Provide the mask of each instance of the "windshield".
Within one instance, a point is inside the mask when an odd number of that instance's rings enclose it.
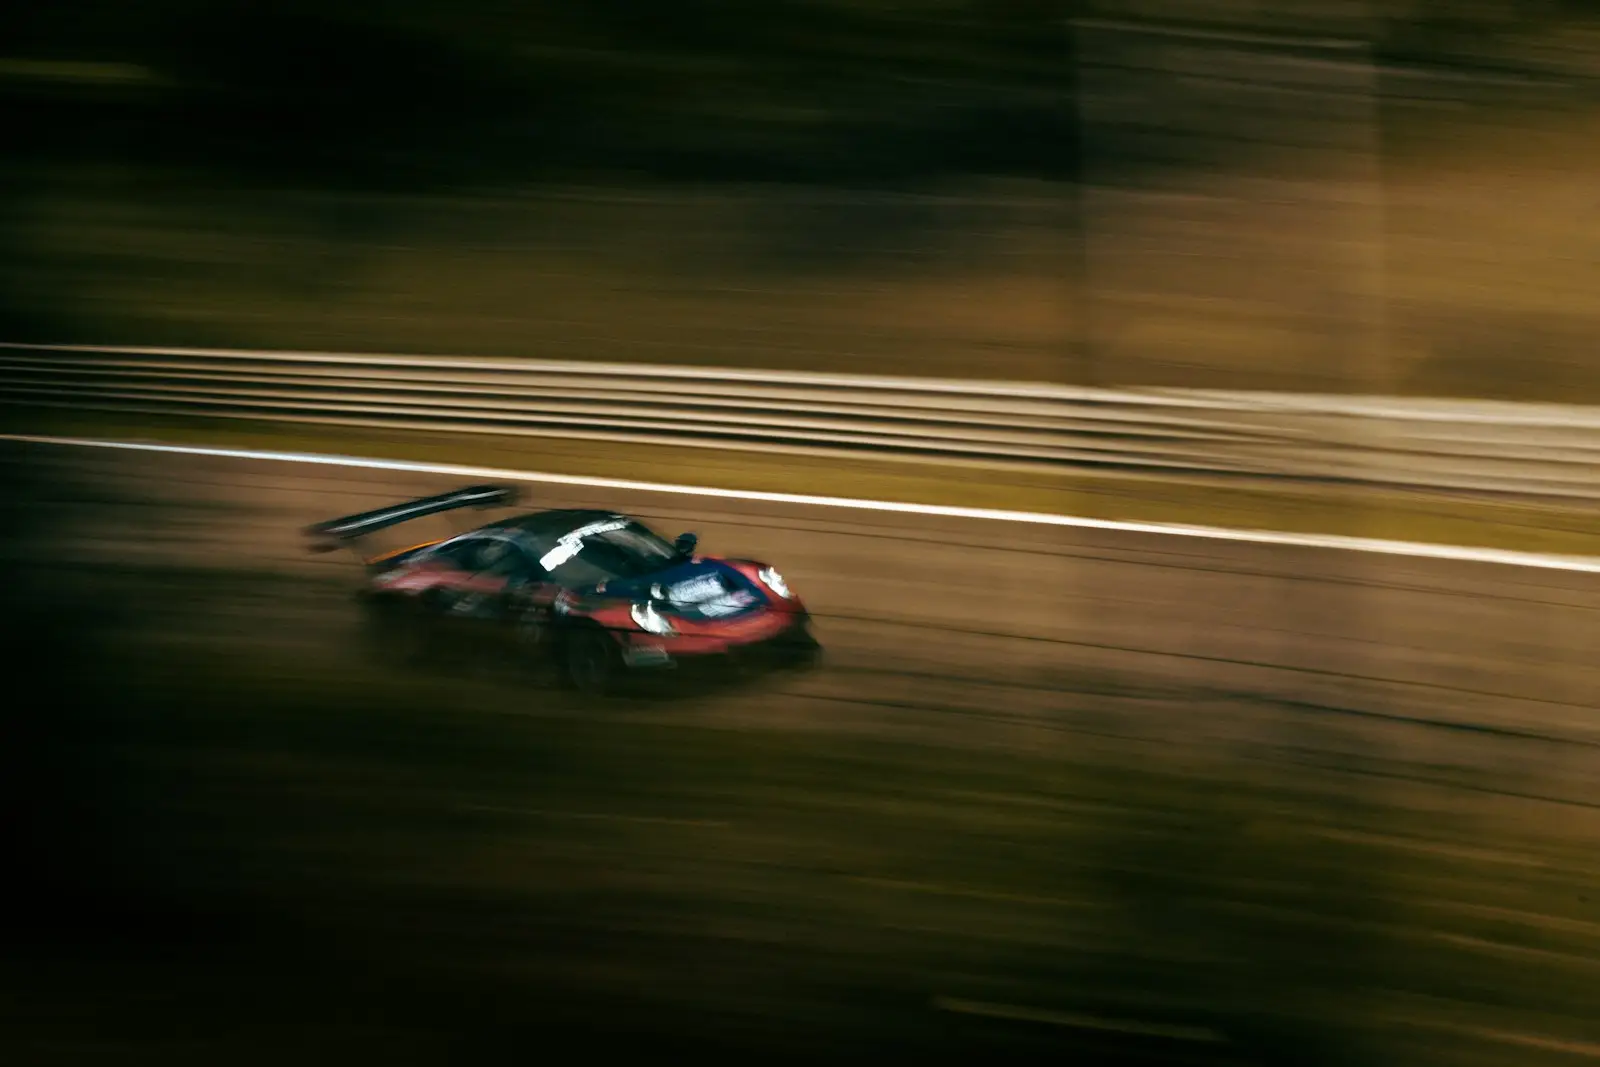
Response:
[[[628,520],[612,519],[593,523],[577,528],[541,546],[540,565],[559,582],[566,585],[587,585],[609,580],[644,576],[660,570],[673,562],[677,554],[671,545],[642,525]]]

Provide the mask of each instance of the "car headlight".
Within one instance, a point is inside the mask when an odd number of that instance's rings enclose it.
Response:
[[[631,616],[634,623],[646,632],[664,637],[673,636],[676,632],[667,620],[657,612],[653,603],[645,602],[632,605]]]
[[[792,599],[793,595],[783,578],[775,568],[768,566],[760,569],[758,576],[763,583],[781,598]]]

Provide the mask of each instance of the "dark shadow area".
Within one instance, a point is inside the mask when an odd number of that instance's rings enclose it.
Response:
[[[1589,989],[1579,812],[1587,748],[1167,685],[1114,669],[1060,676],[1054,705],[1009,708],[1003,655],[980,680],[995,706],[955,715],[912,674],[845,672],[835,701],[772,690],[606,708],[471,676],[390,673],[358,659],[344,597],[310,568],[278,576],[112,550],[106,537],[180,538],[207,514],[163,505],[69,457],[24,451],[5,469],[8,676],[15,681],[0,762],[12,896],[0,959],[0,1061],[33,1064],[371,1061],[438,1065],[574,1044],[591,1052],[733,1058],[1277,1065],[1389,1063],[1424,1039],[1489,1046],[1447,1015],[1403,1028],[1422,1009],[1493,1013],[1495,1027],[1555,1035],[1582,1023]],[[1535,790],[1567,802],[1543,826],[1473,818],[1487,790]],[[1509,986],[1499,943],[1524,955]],[[1404,1062],[1453,1062],[1432,1048]]]

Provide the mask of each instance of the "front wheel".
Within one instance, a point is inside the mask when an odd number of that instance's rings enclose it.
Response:
[[[819,665],[822,657],[822,645],[812,632],[807,623],[799,629],[781,646],[780,662],[789,668],[803,670],[813,668]]]
[[[574,634],[567,643],[565,661],[567,680],[579,691],[588,695],[600,696],[614,692],[621,677],[622,665],[615,643],[607,633],[596,630],[586,630]]]

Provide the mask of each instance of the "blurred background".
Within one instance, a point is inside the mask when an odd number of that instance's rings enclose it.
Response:
[[[702,535],[708,551],[772,556],[814,603],[835,656],[820,681],[598,711],[493,678],[394,678],[348,656],[347,573],[303,558],[300,525],[449,486],[449,479],[61,452],[9,442],[5,464],[9,696],[0,777],[16,897],[0,963],[0,1055],[8,1064],[382,1061],[391,1064],[639,1051],[809,1059],[1003,1056],[1080,1062],[1544,1064],[1600,1059],[1594,748],[1600,587],[1592,576],[1322,553],[830,516],[721,502],[567,493]],[[1600,13],[1575,0],[1070,3],[1066,0],[583,1],[59,0],[0,12],[0,341],[486,356],[1136,386],[1592,403],[1599,397]],[[1453,495],[1429,509],[1491,507],[1507,548],[1554,522],[1534,502]],[[865,476],[841,462],[794,460],[787,486],[857,490]],[[1159,490],[1165,505],[1214,522],[1219,504],[1195,488]],[[1587,500],[1560,512],[1567,540],[1588,545],[1597,515]],[[1269,508],[1367,513],[1371,500],[1321,496]],[[154,436],[152,426],[87,418],[77,430]]]
[[[1549,1],[1075,4],[1057,0],[635,4],[351,3],[64,3],[6,14],[0,82],[5,120],[4,316],[11,339],[594,358],[1044,380],[1538,397],[1594,395],[1591,337],[1595,26],[1587,5]]]

